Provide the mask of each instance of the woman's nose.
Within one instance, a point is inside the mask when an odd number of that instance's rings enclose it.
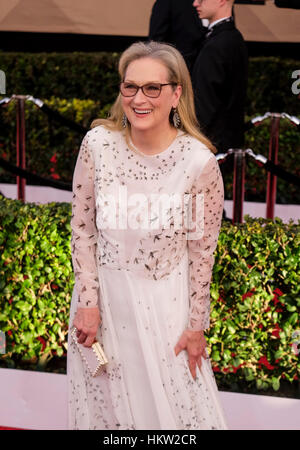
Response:
[[[144,102],[148,99],[147,98],[143,92],[141,88],[140,87],[134,97],[134,101],[139,102]]]

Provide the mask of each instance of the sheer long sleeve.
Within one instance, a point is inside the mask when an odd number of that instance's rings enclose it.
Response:
[[[94,191],[94,164],[92,152],[89,146],[89,138],[88,134],[83,138],[77,159],[73,177],[73,188],[72,209],[71,226],[72,230],[71,239],[72,260],[75,279],[75,284],[78,295],[78,307],[89,308],[97,306],[99,293],[99,287],[96,260],[97,232],[95,220],[96,213]]]
[[[189,266],[189,275],[190,307],[189,314],[188,329],[195,331],[204,330],[210,327],[210,285],[214,260],[214,252],[216,248],[222,219],[224,200],[224,189],[222,176],[216,159],[213,154],[206,164],[201,174],[193,186],[193,218],[196,217],[195,211],[196,205],[196,194],[203,194],[204,218],[202,225],[197,224],[201,229],[201,238],[188,240]]]

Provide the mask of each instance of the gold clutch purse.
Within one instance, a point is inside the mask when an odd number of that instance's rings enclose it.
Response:
[[[93,377],[100,375],[104,367],[108,362],[107,358],[101,345],[98,341],[94,342],[91,347],[86,347],[82,344],[78,343],[76,332],[77,332],[77,328],[74,326],[71,332],[71,336],[83,360],[89,369],[90,373]]]

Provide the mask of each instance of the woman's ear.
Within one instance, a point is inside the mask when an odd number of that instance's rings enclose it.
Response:
[[[182,94],[182,87],[181,85],[177,85],[177,86],[174,92],[175,100],[173,103],[173,108],[176,108],[178,106],[179,100]]]

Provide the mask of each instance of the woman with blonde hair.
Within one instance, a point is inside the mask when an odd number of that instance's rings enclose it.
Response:
[[[210,325],[210,282],[223,209],[223,184],[213,146],[200,130],[195,115],[192,87],[188,70],[180,53],[171,45],[153,42],[132,44],[122,55],[119,62],[120,92],[107,119],[97,119],[82,141],[73,177],[72,225],[72,257],[75,279],[71,305],[69,331],[76,327],[79,344],[89,348],[96,338],[103,346],[109,362],[99,376],[92,377],[69,334],[67,369],[69,396],[69,429],[169,429],[227,429],[226,423],[206,348],[204,332]]]

